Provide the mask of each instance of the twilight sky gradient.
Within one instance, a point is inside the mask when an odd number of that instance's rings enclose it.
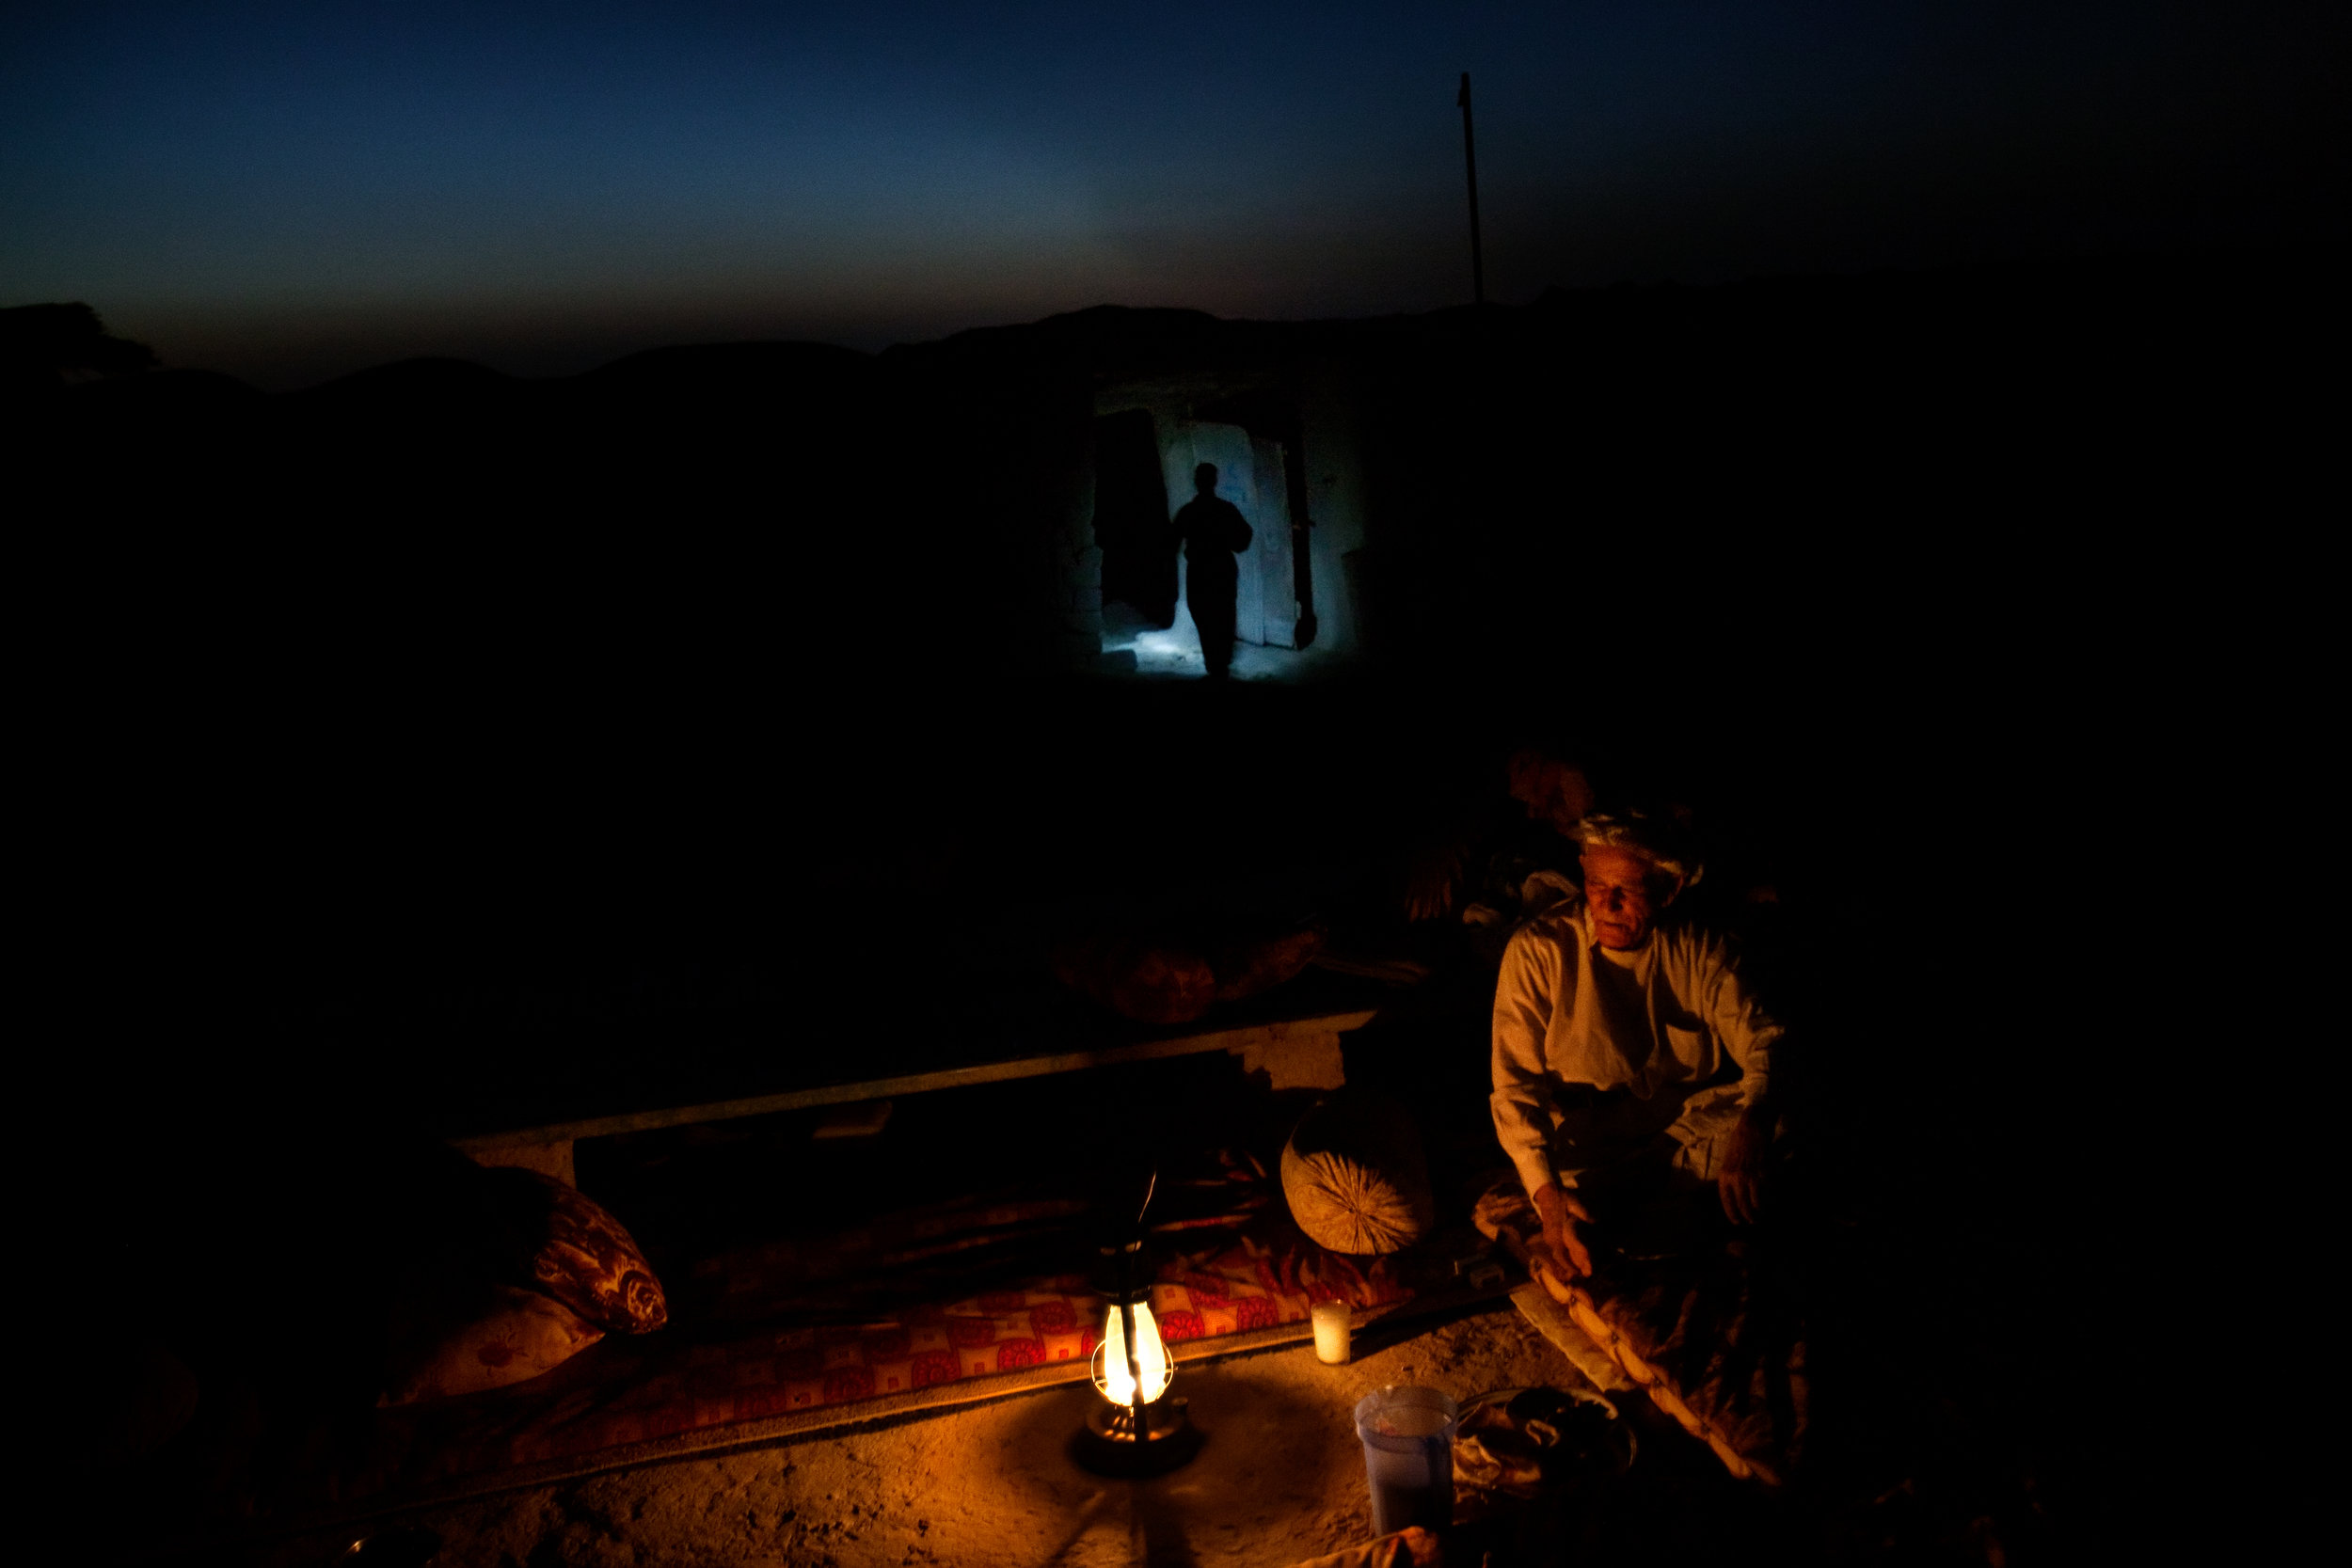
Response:
[[[1468,297],[1455,72],[1475,76],[1490,293],[1503,299],[1628,277],[1682,280],[2344,234],[2344,7],[1857,0],[1745,5],[1617,0],[1552,5],[492,4],[9,5],[0,15],[0,304],[82,298],[174,363],[213,365],[282,387],[410,353],[457,353],[524,372],[567,371],[659,341],[808,336],[867,346],[1108,301],[1279,318],[1427,309]]]

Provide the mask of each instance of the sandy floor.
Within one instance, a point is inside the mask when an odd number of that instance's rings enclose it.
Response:
[[[1115,602],[1104,607],[1103,654],[1113,658],[1132,655],[1136,674],[1146,677],[1200,679],[1206,669],[1196,626],[1180,598],[1175,624],[1168,628],[1153,627],[1127,605]],[[1327,645],[1305,650],[1236,642],[1229,673],[1236,680],[1291,682],[1324,674],[1343,661]]]
[[[1508,1306],[1425,1331],[1341,1367],[1324,1367],[1304,1345],[1181,1371],[1178,1383],[1208,1441],[1191,1466],[1152,1481],[1104,1481],[1076,1468],[1065,1449],[1094,1393],[1073,1386],[868,1431],[705,1460],[686,1461],[430,1510],[412,1518],[443,1539],[435,1564],[453,1568],[570,1568],[574,1565],[1287,1565],[1371,1537],[1368,1494],[1348,1412],[1361,1393],[1388,1383],[1424,1383],[1461,1399],[1497,1386],[1581,1386],[1572,1366]],[[261,1560],[271,1568],[325,1568],[351,1539],[347,1533],[286,1542]]]

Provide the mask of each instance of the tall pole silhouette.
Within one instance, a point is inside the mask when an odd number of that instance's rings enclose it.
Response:
[[[1462,114],[1468,187],[1471,257],[1473,274],[1474,304],[1484,306],[1483,257],[1480,228],[1470,82],[1469,71],[1461,72],[1457,103]]]

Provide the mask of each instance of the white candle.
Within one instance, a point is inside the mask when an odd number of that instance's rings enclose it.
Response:
[[[1316,1354],[1322,1362],[1335,1365],[1346,1363],[1350,1357],[1350,1307],[1344,1302],[1315,1303],[1311,1310]]]

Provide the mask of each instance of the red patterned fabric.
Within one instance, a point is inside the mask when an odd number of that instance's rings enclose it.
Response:
[[[993,1344],[998,1337],[997,1321],[993,1318],[950,1313],[946,1323],[947,1337],[951,1344],[961,1350]]]
[[[1277,1326],[1280,1321],[1279,1304],[1275,1298],[1263,1296],[1253,1296],[1241,1299],[1234,1303],[1236,1316],[1236,1330],[1245,1331]]]
[[[824,1393],[827,1403],[845,1402],[873,1397],[874,1380],[872,1372],[863,1368],[844,1369],[828,1373],[824,1381]]]
[[[1163,1340],[1170,1344],[1200,1338],[1205,1335],[1205,1326],[1200,1314],[1186,1309],[1177,1308],[1159,1313],[1158,1323]]]
[[[400,1454],[394,1474],[370,1480],[345,1471],[334,1484],[346,1498],[399,1481],[420,1482],[588,1454],[645,1439],[864,1401],[1057,1362],[1087,1363],[1100,1339],[1106,1307],[1079,1275],[1033,1280],[1027,1288],[913,1308],[868,1325],[751,1331],[730,1339],[613,1338],[546,1376],[479,1399],[453,1402],[413,1428],[377,1434],[379,1455]],[[1243,1331],[1309,1321],[1315,1301],[1343,1299],[1363,1307],[1398,1302],[1410,1294],[1379,1259],[1352,1259],[1326,1253],[1270,1217],[1211,1250],[1168,1259],[1152,1289],[1152,1307],[1170,1344],[1196,1344]]]

